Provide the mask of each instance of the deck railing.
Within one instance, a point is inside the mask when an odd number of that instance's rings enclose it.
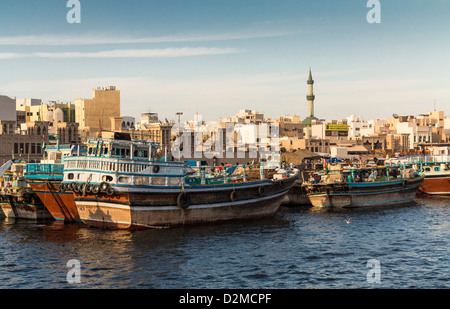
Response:
[[[31,174],[41,173],[50,174],[54,174],[58,173],[62,174],[64,171],[64,165],[62,164],[27,164],[26,167],[26,173]]]
[[[450,155],[420,155],[418,156],[414,156],[408,157],[408,163],[449,163],[450,161]]]

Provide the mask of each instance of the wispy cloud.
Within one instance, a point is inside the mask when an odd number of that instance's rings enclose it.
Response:
[[[7,59],[20,58],[21,56],[21,54],[15,53],[0,53],[0,60],[3,59]]]
[[[0,37],[0,45],[17,46],[63,46],[86,45],[126,44],[168,43],[187,42],[204,42],[215,41],[236,40],[271,37],[275,37],[291,35],[297,33],[292,31],[264,31],[260,32],[250,31],[242,31],[240,32],[215,34],[205,35],[188,34],[180,35],[175,35],[148,37],[121,37],[115,34],[88,34],[81,36],[53,35],[47,35],[9,36]]]
[[[194,48],[190,47],[186,47],[182,48],[149,49],[136,49],[112,50],[92,52],[66,52],[52,53],[46,52],[24,53],[0,53],[0,59],[28,58],[32,57],[43,58],[61,59],[72,58],[163,58],[186,57],[201,56],[212,55],[229,54],[241,52],[240,50],[233,48],[219,48],[197,47]]]

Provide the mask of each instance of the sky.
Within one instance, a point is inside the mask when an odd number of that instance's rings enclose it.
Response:
[[[444,111],[447,117],[450,113],[450,0],[379,0],[381,23],[368,23],[367,16],[372,7],[367,7],[368,0],[130,0],[126,1],[80,0],[81,23],[68,23],[67,16],[69,10],[66,0],[3,0],[0,10],[0,93],[15,98],[35,98],[50,101],[74,102],[76,98],[92,99],[92,89],[114,85],[121,91],[121,116],[133,116],[139,121],[141,112],[157,112],[161,118],[176,119],[176,112],[184,112],[183,120],[192,120],[197,112],[206,120],[213,121],[232,116],[242,109],[256,110],[272,118],[287,115],[307,116],[307,80],[310,67],[315,81],[315,116],[321,119],[339,119],[357,115],[365,119],[390,118],[392,114],[405,115],[427,114],[435,109]]]

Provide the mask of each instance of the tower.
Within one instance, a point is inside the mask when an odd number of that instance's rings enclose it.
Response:
[[[307,100],[308,102],[308,117],[314,118],[314,104],[315,96],[313,90],[314,81],[312,78],[311,68],[309,72],[309,77],[307,82],[308,88]]]
[[[319,119],[314,116],[314,103],[315,97],[313,89],[314,81],[312,77],[312,73],[310,68],[309,75],[309,77],[307,81],[308,88],[308,92],[306,97],[308,102],[308,115],[303,122],[304,127],[305,126],[310,127],[312,123],[312,120],[316,120]]]

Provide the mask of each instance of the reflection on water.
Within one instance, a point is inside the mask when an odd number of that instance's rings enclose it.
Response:
[[[2,219],[0,223],[0,288],[244,288],[438,288],[448,288],[449,211],[450,199],[418,197],[414,204],[398,207],[340,210],[331,210],[302,207],[283,207],[272,217],[254,221],[184,228],[135,231],[108,231],[75,224],[66,224],[59,222],[33,222]],[[371,285],[366,281],[367,263],[371,259],[380,260],[382,272],[381,284]],[[68,272],[67,261],[77,259],[81,264],[81,284],[70,285],[65,278]],[[348,218],[352,218],[350,223],[345,222]]]

